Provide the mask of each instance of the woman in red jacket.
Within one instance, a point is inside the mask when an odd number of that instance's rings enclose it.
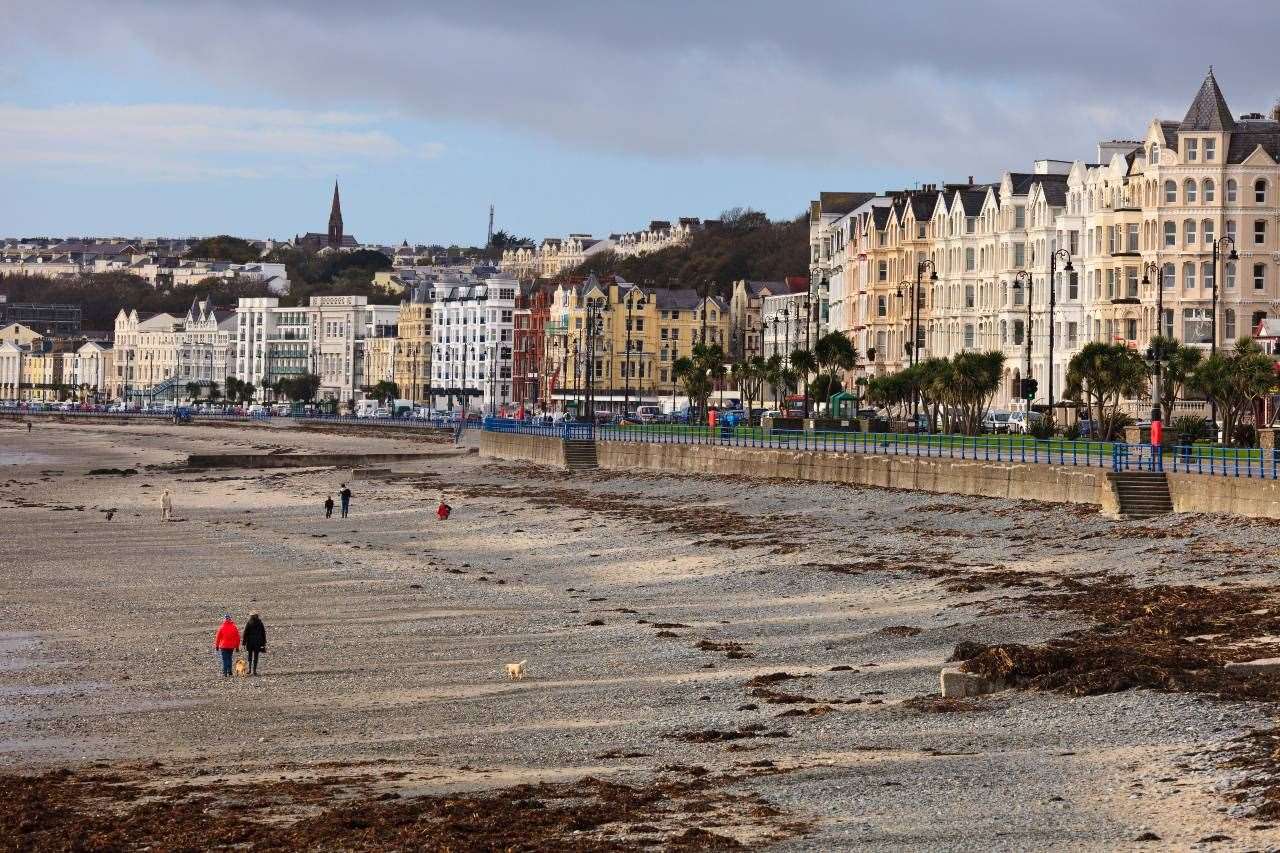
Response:
[[[239,631],[230,614],[225,614],[223,623],[216,633],[214,645],[221,655],[224,677],[230,677],[232,673],[232,666],[233,654],[240,646],[241,641]]]

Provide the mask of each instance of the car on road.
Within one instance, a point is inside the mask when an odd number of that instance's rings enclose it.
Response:
[[[990,411],[984,419],[982,426],[984,432],[994,434],[1008,433],[1010,430],[1010,419],[1012,413],[1005,411]]]
[[[656,423],[662,414],[659,406],[655,405],[641,405],[636,408],[634,418],[641,423]]]
[[[1033,412],[1016,412],[1010,413],[1009,421],[1008,432],[1014,434],[1028,434],[1032,426],[1042,421],[1045,417],[1040,413],[1032,411]]]

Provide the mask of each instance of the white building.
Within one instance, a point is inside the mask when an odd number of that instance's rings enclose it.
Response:
[[[500,278],[486,279],[459,278],[439,281],[432,287],[432,408],[442,409],[479,408],[485,412],[497,412],[512,404],[512,364],[514,313],[519,284],[515,279]]]
[[[365,345],[369,338],[394,337],[400,307],[392,305],[369,305],[365,296],[320,296],[311,298],[307,307],[282,307],[275,297],[240,298],[236,311],[234,374],[242,381],[254,383],[260,390],[282,380],[313,373],[320,377],[319,398],[343,402],[360,398],[365,382]]]

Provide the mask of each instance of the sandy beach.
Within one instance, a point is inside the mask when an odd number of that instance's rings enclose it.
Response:
[[[406,825],[449,824],[454,849],[508,847],[515,849],[711,849],[739,844],[780,850],[1276,848],[1280,829],[1232,789],[1251,771],[1228,765],[1239,737],[1273,726],[1273,703],[1217,699],[1198,690],[1123,690],[1095,695],[1014,688],[947,707],[936,702],[940,669],[960,641],[1038,644],[1091,623],[1087,613],[1025,604],[1065,579],[1265,590],[1276,583],[1276,534],[1271,523],[1202,516],[1120,523],[1085,508],[812,484],[553,470],[457,455],[439,438],[247,426],[0,424],[0,768],[11,791],[28,775],[46,781],[24,806],[30,827],[0,842],[0,849],[34,849],[60,808],[96,816],[103,786],[117,785],[114,810],[166,792],[198,834],[181,841],[152,825],[113,838],[121,850],[147,836],[157,849],[202,849],[250,808],[272,827],[235,830],[254,847],[412,848]],[[438,452],[434,458],[398,466],[395,479],[350,479],[347,469],[186,470],[188,452]],[[211,643],[224,611],[241,624],[255,610],[265,621],[269,639],[260,677],[223,679]],[[348,480],[354,493],[351,518],[325,519],[321,502]],[[492,813],[499,829],[459,828],[455,806]],[[337,824],[326,810],[358,806],[364,824]],[[557,817],[575,803],[616,820]],[[173,493],[175,522],[161,522],[159,494]],[[508,681],[503,665],[526,659],[527,679]],[[455,509],[446,523],[433,514],[442,489]],[[75,802],[62,779],[70,772],[85,800]]]

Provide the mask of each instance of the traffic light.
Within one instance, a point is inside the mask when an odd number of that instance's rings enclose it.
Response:
[[[1038,383],[1036,379],[1032,378],[1025,378],[1021,380],[1021,397],[1027,399],[1034,399],[1037,393],[1038,387]]]

